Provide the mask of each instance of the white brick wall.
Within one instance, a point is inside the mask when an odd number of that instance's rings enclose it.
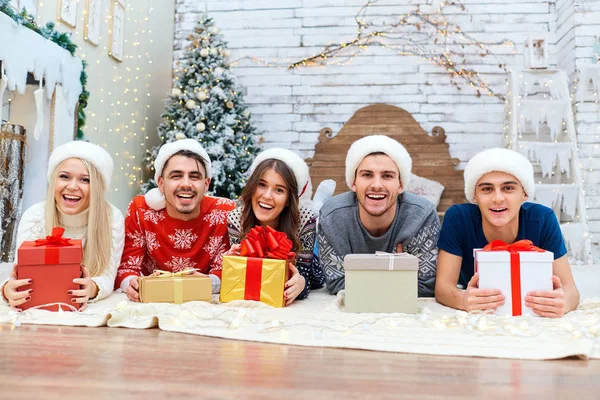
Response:
[[[451,155],[461,160],[461,169],[471,156],[485,148],[501,145],[505,106],[499,99],[486,96],[476,97],[468,85],[459,90],[450,84],[449,76],[439,68],[417,57],[402,57],[380,48],[370,48],[344,66],[301,68],[295,70],[265,66],[246,60],[241,61],[234,70],[246,90],[246,97],[258,127],[264,132],[266,146],[284,146],[298,151],[309,158],[313,153],[320,129],[330,126],[336,133],[360,107],[379,102],[393,104],[408,110],[427,132],[437,125],[443,126],[447,132]],[[176,0],[175,59],[180,57],[188,35],[199,15],[206,8],[228,40],[233,59],[248,55],[285,65],[316,53],[326,44],[354,38],[356,31],[355,15],[367,0],[241,0],[233,1],[211,0],[200,2],[193,0]],[[575,67],[590,60],[594,35],[600,34],[600,2],[589,0],[462,0],[467,12],[458,7],[447,7],[445,11],[449,22],[460,26],[462,31],[480,40],[495,41],[510,39],[517,44],[516,48],[494,47],[497,57],[465,54],[465,65],[476,69],[498,93],[504,94],[506,74],[497,67],[498,63],[507,64],[509,68],[523,66],[522,43],[531,33],[548,35],[552,63],[574,74]],[[595,243],[600,241],[600,112],[596,103],[580,105],[577,109],[578,132],[583,162],[589,221]],[[395,16],[420,8],[422,13],[428,12],[435,0],[380,0],[371,7],[368,16],[380,22],[393,22]]]

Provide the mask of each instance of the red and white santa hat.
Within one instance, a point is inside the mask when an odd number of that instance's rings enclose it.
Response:
[[[70,158],[77,158],[82,159],[90,163],[96,168],[102,179],[105,187],[105,192],[109,190],[113,169],[113,162],[112,158],[108,152],[100,146],[81,140],[71,141],[56,147],[49,157],[47,174],[49,183],[53,184],[50,180],[55,169],[64,161]]]
[[[478,153],[470,159],[464,171],[465,195],[468,201],[473,202],[475,193],[475,188],[477,183],[482,176],[491,172],[503,172],[512,175],[518,179],[529,199],[533,199],[535,194],[535,189],[534,170],[530,161],[523,155],[515,151],[504,148],[491,148]]]
[[[249,170],[251,175],[259,164],[268,159],[273,159],[281,161],[287,165],[292,171],[295,177],[298,188],[298,195],[300,200],[310,200],[312,195],[312,186],[309,173],[309,167],[301,157],[292,151],[281,148],[270,148],[263,151],[256,156]]]
[[[164,144],[159,150],[158,154],[154,162],[155,175],[154,178],[157,183],[158,179],[162,174],[164,167],[169,159],[178,152],[184,150],[190,151],[199,155],[203,162],[206,172],[206,178],[212,178],[211,163],[209,155],[196,139],[183,139]],[[166,203],[164,195],[157,187],[147,192],[144,196],[147,204],[156,211],[166,207]]]
[[[400,178],[403,188],[407,188],[410,181],[412,166],[412,159],[405,147],[397,141],[385,135],[368,135],[354,142],[348,151],[345,164],[346,183],[351,190],[356,177],[356,172],[363,159],[370,154],[380,152],[385,154],[393,160],[399,169]]]

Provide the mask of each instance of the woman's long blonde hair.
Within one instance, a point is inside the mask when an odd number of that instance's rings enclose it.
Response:
[[[100,174],[92,164],[83,159],[78,158],[84,165],[88,171],[90,182],[90,189],[89,193],[90,199],[88,218],[87,225],[86,241],[83,251],[83,263],[89,271],[91,276],[100,276],[109,264],[112,244],[112,211],[110,206],[104,196],[105,186]],[[63,162],[59,164],[53,172],[47,192],[45,211],[45,229],[46,235],[50,235],[53,227],[59,226],[58,213],[57,207],[54,195],[54,185]]]

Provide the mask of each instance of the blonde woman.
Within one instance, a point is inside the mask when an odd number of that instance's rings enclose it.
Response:
[[[48,167],[48,188],[46,200],[34,205],[24,212],[18,227],[17,238],[17,247],[24,241],[39,239],[49,235],[53,227],[59,226],[65,229],[64,237],[83,240],[83,261],[81,278],[75,280],[82,289],[69,291],[72,303],[80,303],[82,311],[91,302],[105,298],[112,293],[117,268],[122,254],[124,239],[124,222],[122,214],[117,208],[106,201],[105,194],[109,188],[113,166],[113,161],[109,154],[99,146],[84,141],[72,141],[57,147],[50,156]],[[9,279],[2,285],[2,298],[13,307],[17,308],[31,299],[32,290],[26,287],[33,282],[28,278],[16,280],[18,266],[16,262]]]

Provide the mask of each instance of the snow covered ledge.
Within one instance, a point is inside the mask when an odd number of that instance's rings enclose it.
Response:
[[[4,13],[0,13],[0,60],[2,60],[2,66],[8,79],[8,90],[17,90],[21,94],[25,94],[27,76],[28,72],[32,72],[36,79],[44,78],[47,98],[51,99],[57,82],[62,84],[68,112],[72,115],[82,90],[80,76],[83,68],[81,60],[51,41],[46,39],[39,34],[26,27],[18,25],[13,19]]]

